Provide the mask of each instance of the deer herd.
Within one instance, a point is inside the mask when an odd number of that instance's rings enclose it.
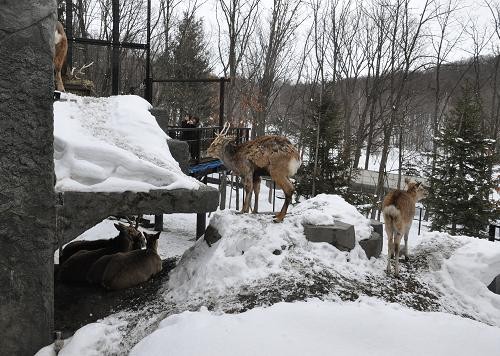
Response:
[[[65,283],[81,282],[99,285],[108,290],[117,290],[132,287],[148,280],[162,270],[162,262],[157,250],[160,233],[150,234],[139,231],[137,223],[129,222],[129,226],[119,223],[114,224],[119,233],[115,238],[90,241],[84,240],[74,241],[66,245],[62,250],[59,260],[59,270],[57,276],[59,280]]]
[[[157,252],[157,242],[160,234],[142,234],[134,225],[126,226],[121,224],[114,224],[119,232],[118,236],[110,240],[76,241],[65,246],[60,257],[59,278],[65,282],[88,282],[101,285],[108,289],[119,289],[129,287],[142,282],[161,271],[161,260]],[[290,178],[295,175],[301,163],[299,152],[286,137],[267,135],[239,144],[235,143],[236,137],[227,134],[230,127],[227,123],[213,141],[207,151],[208,156],[220,159],[228,169],[242,178],[245,194],[241,213],[258,212],[258,206],[261,176],[269,176],[284,191],[285,199],[281,211],[274,216],[274,222],[282,222],[285,217],[295,189]],[[395,276],[399,275],[400,240],[404,236],[405,243],[403,254],[408,261],[408,249],[407,245],[408,235],[415,211],[415,203],[426,196],[427,192],[421,184],[407,181],[407,189],[393,191],[385,197],[382,207],[388,241],[388,257],[387,272],[391,273],[391,256],[395,259]],[[65,91],[61,73],[66,57],[68,42],[63,26],[60,22],[56,22],[53,60],[56,90]],[[250,208],[252,196],[254,194],[254,208]],[[147,249],[141,249],[145,244]]]

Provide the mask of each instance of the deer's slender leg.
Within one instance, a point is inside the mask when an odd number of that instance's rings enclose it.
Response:
[[[408,253],[408,239],[409,231],[407,231],[404,236],[404,241],[405,243],[403,253],[404,251],[405,261],[407,261],[409,260]]]
[[[399,275],[399,259],[400,247],[400,243],[402,235],[400,232],[396,232],[394,240],[395,260],[395,276],[398,277]]]
[[[276,216],[274,222],[282,222],[287,212],[288,207],[292,200],[292,196],[295,189],[293,185],[287,177],[282,175],[278,175],[270,171],[272,178],[276,183],[283,191],[285,194],[285,201],[281,210]]]
[[[252,175],[248,175],[244,177],[244,187],[246,195],[244,200],[242,209],[241,213],[248,213],[250,206],[252,196],[253,186],[253,180]]]
[[[387,234],[388,241],[387,266],[387,272],[390,273],[391,271],[391,257],[393,253],[393,248],[394,244],[393,237],[393,233],[394,233],[391,220],[389,217],[388,219],[386,219],[385,229]]]
[[[260,190],[261,178],[258,176],[254,176],[253,178],[253,182],[254,202],[254,208],[253,213],[258,213],[258,203]]]

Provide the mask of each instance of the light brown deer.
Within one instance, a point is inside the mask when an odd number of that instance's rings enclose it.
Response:
[[[388,255],[387,272],[391,273],[391,258],[394,254],[395,262],[395,277],[399,276],[399,264],[400,244],[401,238],[404,234],[405,245],[404,250],[405,260],[408,260],[408,248],[407,244],[409,231],[415,214],[415,203],[427,196],[427,190],[421,184],[421,182],[412,182],[405,180],[407,187],[406,191],[402,190],[396,190],[389,193],[385,198],[382,206],[386,232],[388,237]]]
[[[258,197],[260,190],[261,176],[265,175],[269,175],[282,190],[285,194],[285,201],[281,210],[275,217],[274,221],[279,222],[283,221],[295,190],[294,186],[289,178],[296,173],[301,163],[298,151],[290,142],[287,138],[279,136],[262,136],[250,141],[240,144],[235,143],[235,137],[226,135],[230,125],[226,125],[216,137],[208,149],[207,154],[212,157],[220,159],[228,169],[232,170],[236,174],[242,177],[246,194],[241,212],[245,213],[249,212],[252,195],[252,191],[255,196],[253,213],[258,213]]]
[[[67,38],[62,24],[57,20],[55,31],[55,50],[53,60],[54,68],[55,72],[56,88],[59,91],[65,91],[62,79],[61,71],[63,66],[66,59],[67,51],[68,47]]]
[[[109,240],[107,246],[101,248],[89,250],[79,250],[61,264],[59,269],[58,276],[61,281],[66,282],[86,282],[88,272],[92,265],[101,257],[107,255],[111,255],[120,252],[125,252],[138,249],[141,249],[144,244],[144,239],[141,232],[137,230],[132,226],[126,226],[122,224],[115,224],[115,226],[120,232],[118,236]]]
[[[145,250],[139,250],[122,253],[118,253],[104,259],[109,261],[100,262],[102,260],[96,261],[96,269],[104,270],[101,280],[101,285],[105,288],[111,290],[115,290],[127,288],[137,285],[148,280],[162,270],[162,262],[160,257],[157,252],[158,240],[160,236],[160,232],[153,234],[149,234],[145,233],[147,244]],[[98,281],[96,270],[89,270],[89,279],[93,278],[94,282]]]

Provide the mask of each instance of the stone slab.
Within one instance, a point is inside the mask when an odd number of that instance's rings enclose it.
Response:
[[[359,243],[361,247],[362,247],[366,254],[368,259],[372,257],[378,258],[380,255],[382,250],[383,244],[383,239],[379,233],[374,231],[372,233],[370,238],[365,240],[361,240]]]
[[[325,242],[330,243],[342,251],[348,251],[353,249],[355,245],[355,235],[354,226],[346,223],[336,221],[334,225],[316,225],[304,224],[304,233],[307,239],[312,242]]]
[[[147,214],[154,215],[174,213],[204,213],[217,210],[219,200],[219,191],[215,188],[203,185],[197,190],[178,189],[174,190],[152,190],[148,192],[129,192],[117,193],[103,192],[99,193],[77,192],[69,192],[59,193],[58,226],[61,238],[61,243],[66,243],[72,240],[91,227],[111,215],[132,215]]]
[[[168,139],[167,142],[170,152],[173,158],[178,162],[181,169],[184,174],[189,174],[189,165],[190,157],[189,146],[187,142],[173,139]]]

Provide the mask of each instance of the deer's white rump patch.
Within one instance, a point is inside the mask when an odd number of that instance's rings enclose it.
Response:
[[[301,164],[301,161],[294,158],[292,158],[289,162],[288,167],[289,171],[289,175],[287,176],[291,177],[294,176],[297,172]]]

